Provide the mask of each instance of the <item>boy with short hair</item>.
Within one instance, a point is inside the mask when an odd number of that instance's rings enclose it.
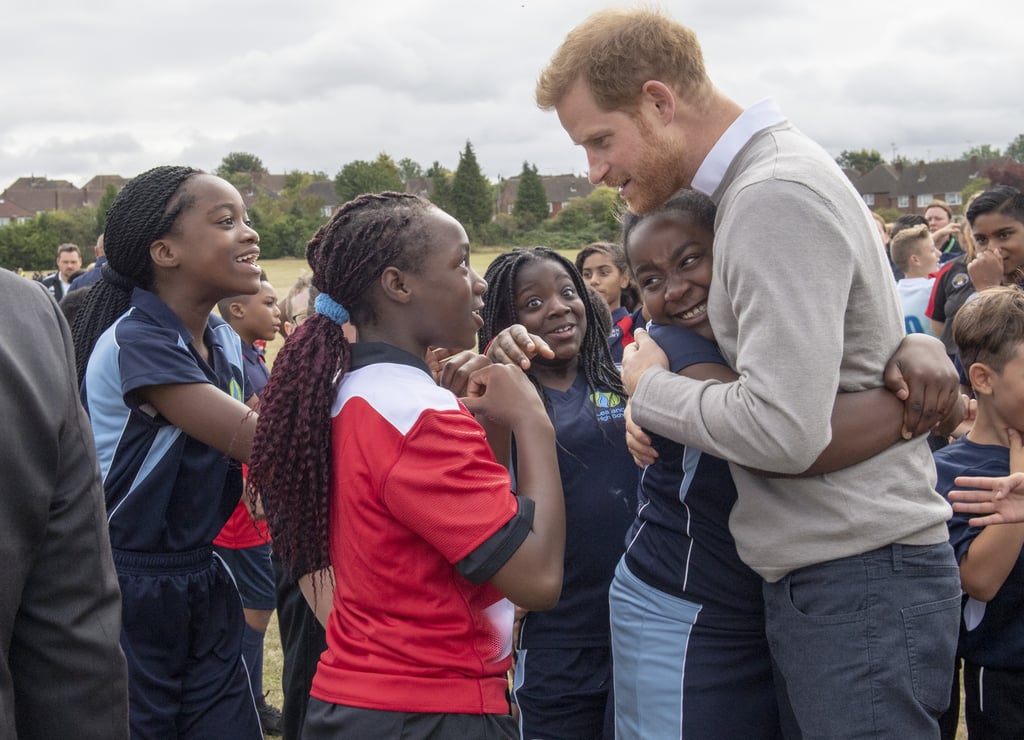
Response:
[[[934,244],[926,225],[919,225],[899,231],[893,238],[890,245],[890,251],[893,263],[905,276],[897,281],[907,334],[918,333],[933,335],[930,320],[926,313],[935,280],[934,274],[939,268],[940,251]]]
[[[225,526],[214,540],[215,550],[225,562],[233,575],[242,601],[245,618],[245,629],[243,639],[243,657],[249,672],[250,682],[264,734],[281,735],[281,712],[266,701],[262,683],[263,649],[264,636],[276,603],[274,571],[271,562],[270,536],[265,521],[254,521],[246,494],[242,497]],[[244,367],[249,384],[256,397],[261,393],[269,378],[269,372],[256,342],[274,340],[281,323],[281,313],[278,307],[276,294],[265,273],[261,273],[260,291],[255,294],[232,296],[217,303],[219,313],[241,338]]]
[[[951,542],[958,558],[965,599],[958,652],[962,657],[968,733],[973,737],[1024,737],[1024,708],[1019,699],[1024,690],[1024,621],[1020,618],[1024,605],[1024,522],[995,526],[971,526],[970,514],[957,512],[948,524]],[[988,289],[958,311],[954,324],[954,335],[961,359],[977,399],[977,416],[971,431],[935,454],[939,492],[948,494],[959,476],[1007,476],[1011,441],[1008,430],[1024,428],[1024,292],[1015,286]]]

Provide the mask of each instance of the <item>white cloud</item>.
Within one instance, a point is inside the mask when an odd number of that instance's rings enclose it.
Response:
[[[388,154],[454,167],[466,140],[472,141],[482,167],[491,177],[517,175],[524,159],[536,163],[542,173],[583,172],[586,162],[550,114],[536,110],[531,96],[537,74],[570,28],[604,3],[587,0],[476,2],[472,0],[361,2],[297,0],[287,3],[181,0],[171,5],[122,0],[97,0],[88,4],[43,0],[8,11],[0,30],[6,72],[0,79],[0,189],[20,176],[34,173],[69,179],[80,185],[96,173],[134,174],[156,164],[174,162],[214,169],[228,151],[252,151],[276,173],[299,168],[335,174],[345,162]],[[831,151],[866,148],[913,157],[956,156],[971,146],[986,143],[1002,148],[1023,129],[1018,91],[1011,81],[1024,60],[1012,19],[1018,14],[1012,0],[992,0],[947,10],[937,3],[895,8],[883,0],[862,0],[857,4],[701,0],[667,4],[667,11],[698,31],[712,78],[721,89],[744,106],[771,94],[795,123]]]

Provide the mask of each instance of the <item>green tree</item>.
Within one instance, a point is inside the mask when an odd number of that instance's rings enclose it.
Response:
[[[452,208],[452,196],[451,173],[441,166],[439,162],[435,160],[426,173],[427,177],[431,178],[431,190],[429,198],[434,205],[443,210],[450,212]]]
[[[421,165],[410,158],[406,157],[398,161],[397,165],[399,169],[403,183],[407,183],[412,178],[423,177],[423,171]]]
[[[97,210],[97,228],[101,234],[105,229],[106,214],[117,195],[117,189],[113,184],[109,184],[104,188],[104,193],[100,200]]]
[[[532,227],[546,219],[549,213],[549,204],[542,180],[538,173],[536,165],[531,166],[528,162],[524,161],[512,214],[523,227]]]
[[[459,162],[452,184],[452,214],[465,225],[477,227],[490,222],[494,215],[495,205],[492,196],[491,185],[480,169],[471,143],[467,140],[465,148],[460,155]]]
[[[853,169],[866,174],[876,166],[885,162],[881,154],[876,150],[863,149],[858,151],[843,150],[836,161],[843,169]]]
[[[987,144],[973,146],[962,154],[960,159],[965,160],[975,156],[981,160],[985,160],[998,158],[1002,156],[1000,150]]]
[[[961,192],[961,201],[966,209],[967,203],[974,194],[985,191],[991,187],[991,181],[986,177],[979,177],[973,179],[967,183]]]
[[[286,175],[285,185],[279,197],[264,192],[259,193],[249,209],[254,227],[260,234],[261,254],[268,259],[291,256],[304,257],[306,244],[325,220],[322,210],[323,202],[321,198],[303,192],[315,181],[326,179],[321,173],[293,171]]]
[[[344,165],[334,179],[335,191],[341,200],[346,202],[355,198],[362,194],[389,191],[404,191],[404,186],[398,166],[387,153],[381,152],[373,163],[357,159]]]
[[[249,152],[232,152],[225,156],[216,171],[217,175],[227,180],[241,190],[250,190],[255,176],[269,172],[259,157]]]
[[[1006,155],[1018,163],[1024,163],[1024,134],[1019,134],[1011,143],[1007,145],[1006,151]]]

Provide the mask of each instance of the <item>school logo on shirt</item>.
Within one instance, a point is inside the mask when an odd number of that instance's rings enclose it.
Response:
[[[952,282],[952,286],[954,289],[958,289],[962,287],[967,283],[969,279],[969,275],[965,273],[959,273],[953,277]]]
[[[236,400],[241,401],[245,401],[242,397],[242,389],[240,385],[236,379],[232,378],[229,385],[229,392],[232,397]]]
[[[622,397],[618,393],[595,391],[589,397],[597,412],[597,418],[599,422],[607,422],[624,418],[624,405]]]

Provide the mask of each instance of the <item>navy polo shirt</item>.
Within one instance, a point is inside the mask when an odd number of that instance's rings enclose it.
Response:
[[[242,402],[249,394],[243,366],[241,340],[223,320],[211,315],[203,339],[211,354],[208,365],[191,346],[192,337],[175,313],[154,294],[146,290],[134,289],[130,309],[100,336],[90,358],[81,394],[92,423],[104,486],[111,543],[115,549],[143,552],[184,552],[210,545],[235,508],[242,491],[241,466],[217,450],[189,436],[171,424],[147,404],[140,405],[134,391],[152,385],[210,383]]]
[[[762,579],[740,560],[727,523],[737,495],[728,462],[692,447],[685,446],[658,435],[651,435],[653,445],[659,455],[655,463],[646,467],[641,475],[639,489],[640,508],[630,533],[626,562],[632,573],[649,585],[666,593],[702,604],[704,614],[714,615],[721,626],[763,628]],[[648,331],[668,356],[670,369],[675,373],[691,365],[702,363],[726,364],[716,344],[687,329],[652,324]]]
[[[528,613],[521,627],[520,647],[527,648],[603,647],[610,643],[608,592],[615,567],[623,552],[625,534],[636,513],[637,469],[626,447],[624,413],[626,399],[618,394],[589,387],[581,371],[568,391],[545,388],[549,403],[548,411],[555,430],[558,462],[565,503],[566,535],[563,586],[559,602],[553,609]]]

